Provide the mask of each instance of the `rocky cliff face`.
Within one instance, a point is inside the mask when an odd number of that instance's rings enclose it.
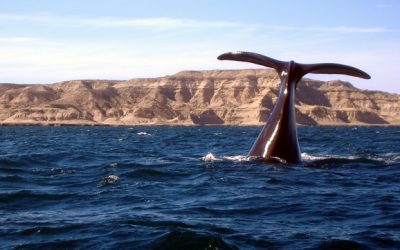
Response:
[[[46,85],[30,85],[0,84],[0,124],[79,124],[136,125],[165,124],[178,125],[213,124],[220,125],[256,125],[264,123],[271,112],[278,93],[279,78],[273,70],[215,70],[213,71],[185,71],[171,76],[123,81],[86,80],[70,81]],[[305,79],[298,84],[296,100],[297,120],[299,124],[314,125],[319,124],[342,125],[360,125],[377,124],[400,125],[400,95],[374,91],[364,91],[353,87],[350,83],[338,81],[325,82]]]

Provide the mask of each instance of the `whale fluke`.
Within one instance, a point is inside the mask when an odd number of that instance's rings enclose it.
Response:
[[[370,80],[370,76],[365,72],[359,69],[347,65],[331,63],[305,64],[277,60],[260,54],[249,52],[231,52],[222,54],[217,58],[220,60],[231,60],[249,62],[273,68],[277,71],[281,81],[279,89],[279,95],[274,107],[266,123],[247,156],[256,157],[266,161],[292,163],[296,163],[301,161],[301,154],[297,134],[295,108],[295,91],[298,83],[303,76],[309,73],[320,74],[341,74],[358,77]]]
[[[308,73],[317,74],[342,74],[357,77],[367,79],[371,79],[370,75],[363,71],[354,67],[346,65],[341,64],[329,63],[307,64],[302,64],[298,63],[298,64],[303,71],[304,75]]]
[[[303,76],[309,73],[316,74],[342,74],[367,79],[371,79],[370,75],[363,71],[354,67],[342,64],[331,63],[327,63],[307,64],[295,63],[301,72],[302,76]],[[217,59],[222,60],[231,60],[238,61],[249,62],[260,65],[273,68],[280,74],[282,70],[289,62],[277,60],[276,59],[252,52],[245,52],[240,51],[238,52],[230,52],[219,55]]]
[[[273,68],[275,69],[280,73],[284,67],[284,66],[286,62],[280,61],[263,55],[251,52],[229,52],[223,54],[217,57],[219,58],[216,59],[223,60],[233,60],[238,61],[249,62],[260,65]]]

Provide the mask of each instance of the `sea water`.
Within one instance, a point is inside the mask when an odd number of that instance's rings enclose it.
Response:
[[[260,131],[260,127],[143,127],[53,127],[15,126],[0,128],[0,248],[5,249],[196,249],[400,249],[400,127],[300,127],[298,131],[303,161],[299,164],[267,164],[248,159],[246,154]]]

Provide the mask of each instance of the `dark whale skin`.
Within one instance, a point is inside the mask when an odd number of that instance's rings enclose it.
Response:
[[[249,157],[253,157],[263,161],[271,162],[292,163],[297,163],[301,162],[301,153],[297,133],[295,109],[295,93],[297,85],[303,76],[309,73],[322,74],[343,74],[368,79],[371,77],[365,72],[353,67],[341,64],[330,63],[308,64],[295,63],[294,61],[285,62],[255,53],[249,52],[230,52],[222,54],[217,58],[220,60],[231,60],[249,62],[273,68],[278,72],[281,81],[279,89],[279,95],[271,114],[248,154]]]

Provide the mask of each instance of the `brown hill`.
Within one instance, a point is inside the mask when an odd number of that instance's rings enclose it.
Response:
[[[69,81],[45,85],[36,85],[0,84],[0,124],[82,124],[105,125],[157,125],[161,124],[180,125],[212,124],[223,125],[260,125],[267,119],[277,97],[279,80],[275,72],[271,70],[214,70],[212,71],[185,71],[175,75],[157,78],[135,79],[124,81],[86,80]],[[298,86],[296,99],[297,121],[301,124],[314,125],[318,124],[329,125],[400,125],[400,95],[376,91],[368,91],[357,89],[347,82],[335,81],[326,82],[304,79]]]

